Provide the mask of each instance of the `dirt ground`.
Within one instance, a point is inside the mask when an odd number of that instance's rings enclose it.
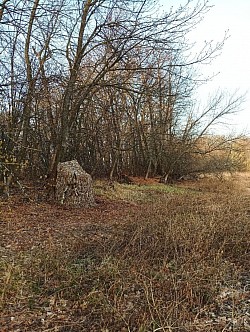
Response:
[[[20,251],[34,248],[36,246],[46,246],[53,242],[63,243],[67,238],[70,242],[81,233],[92,237],[101,231],[105,234],[110,232],[111,228],[117,223],[123,222],[123,218],[126,214],[126,210],[138,210],[140,207],[121,201],[110,201],[97,197],[97,204],[95,208],[82,209],[66,208],[53,203],[39,202],[23,202],[22,197],[17,196],[1,204],[0,219],[0,235],[1,241],[0,248],[5,248],[12,251]]]

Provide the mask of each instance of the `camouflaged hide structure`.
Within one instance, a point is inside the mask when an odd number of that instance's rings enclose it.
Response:
[[[71,161],[63,162],[58,164],[57,171],[57,175],[55,191],[55,196],[56,200],[61,204],[68,206],[75,207],[90,207],[95,205],[95,201],[94,197],[92,179],[90,175],[86,172],[85,172],[77,161],[76,159]]]

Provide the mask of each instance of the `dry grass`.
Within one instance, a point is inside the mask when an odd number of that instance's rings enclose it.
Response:
[[[7,251],[1,260],[1,280],[3,285],[1,294],[2,320],[3,331],[138,331],[142,332],[155,331],[196,331],[195,322],[204,308],[212,303],[224,285],[232,286],[236,284],[242,272],[249,270],[250,209],[249,196],[231,180],[218,181],[210,178],[197,185],[190,184],[184,188],[170,188],[163,185],[137,186],[121,186],[105,191],[99,187],[98,192],[111,198],[137,202],[138,209],[124,209],[123,220],[120,224],[107,219],[108,235],[100,229],[97,237],[87,236],[81,231],[72,239],[63,238],[60,243],[51,241],[43,248],[38,247],[9,255]],[[203,331],[217,331],[208,328]]]

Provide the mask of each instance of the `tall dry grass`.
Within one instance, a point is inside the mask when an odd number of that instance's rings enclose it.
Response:
[[[228,180],[223,182],[211,179],[205,181],[196,188],[166,193],[159,195],[159,190],[150,190],[150,199],[146,199],[146,204],[141,203],[136,214],[134,210],[126,212],[123,222],[114,224],[107,236],[101,236],[93,238],[80,234],[73,243],[62,238],[63,246],[51,243],[50,247],[21,253],[1,260],[2,284],[1,302],[5,332],[9,328],[25,331],[144,331],[195,331],[195,320],[206,306],[212,303],[223,285],[236,285],[241,274],[249,269],[249,241],[250,237],[249,200],[241,188],[237,188],[236,184]],[[13,320],[8,320],[11,312]],[[108,224],[112,226],[112,219]]]

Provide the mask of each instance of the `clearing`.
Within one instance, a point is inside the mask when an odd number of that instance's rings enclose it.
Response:
[[[250,174],[244,173],[222,180],[207,178],[197,181],[188,181],[171,186],[160,184],[153,180],[134,179],[136,184],[130,185],[115,184],[111,186],[102,181],[96,181],[95,188],[97,200],[96,207],[89,209],[78,209],[66,208],[47,201],[43,191],[37,187],[28,189],[26,196],[16,193],[7,201],[0,201],[0,270],[1,291],[0,298],[1,313],[0,320],[1,331],[101,331],[105,332],[126,331],[240,331],[250,331],[250,285],[249,264],[250,242]]]

